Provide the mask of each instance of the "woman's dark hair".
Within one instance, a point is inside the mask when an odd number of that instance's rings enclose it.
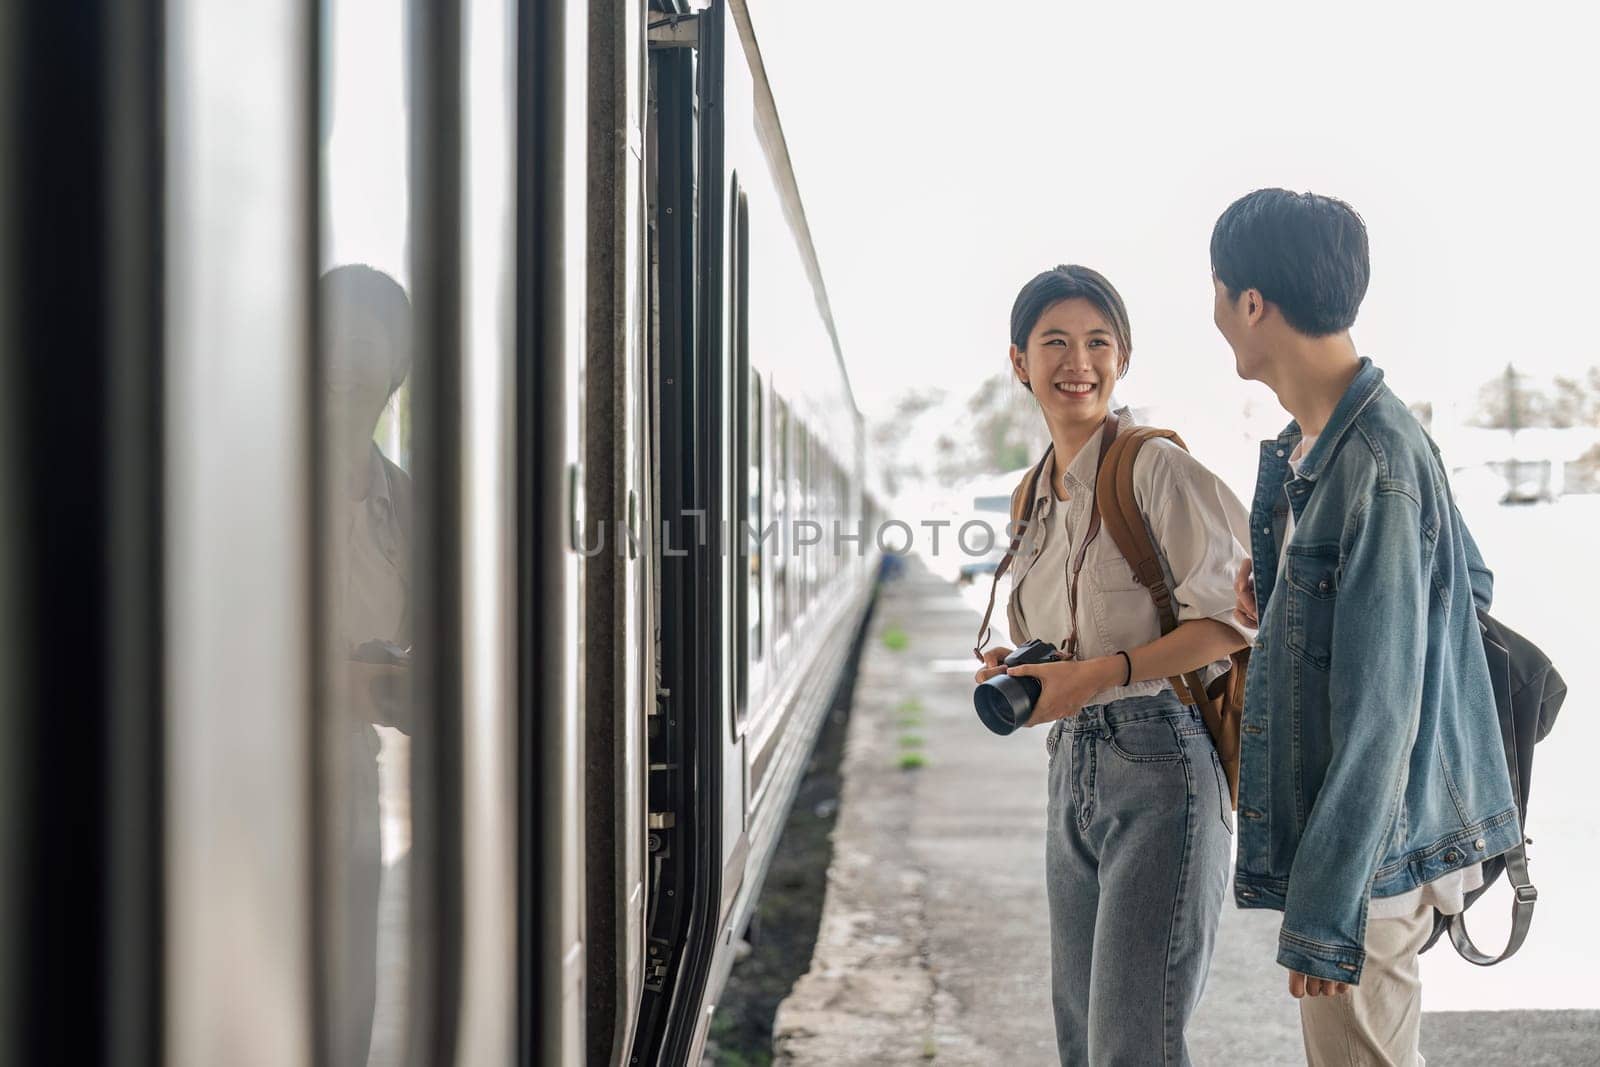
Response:
[[[1210,244],[1211,268],[1234,300],[1244,289],[1257,289],[1267,301],[1277,306],[1288,324],[1298,332],[1316,338],[1348,330],[1354,323],[1370,278],[1368,235],[1361,217],[1347,204],[1332,197],[1273,188],[1254,191],[1231,204],[1216,222]]]
[[[1023,286],[1015,300],[1011,314],[1011,341],[1020,350],[1025,350],[1031,333],[1046,310],[1061,301],[1078,298],[1085,299],[1099,311],[1106,320],[1118,344],[1121,360],[1118,377],[1126,373],[1132,350],[1128,312],[1121,296],[1106,278],[1094,270],[1080,265],[1065,264],[1040,273]]]

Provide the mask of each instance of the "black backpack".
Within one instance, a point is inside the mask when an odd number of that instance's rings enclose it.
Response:
[[[1549,733],[1567,692],[1566,685],[1545,654],[1525,638],[1480,609],[1478,616],[1495,696],[1507,764],[1520,822],[1525,832],[1534,746]],[[1433,933],[1422,951],[1430,948],[1447,931],[1458,953],[1469,962],[1485,967],[1507,959],[1519,949],[1527,935],[1538,894],[1529,877],[1527,847],[1533,840],[1525,836],[1514,848],[1484,863],[1484,886],[1467,894],[1464,902],[1468,908],[1505,872],[1514,893],[1512,926],[1506,949],[1493,957],[1479,950],[1466,931],[1465,914],[1447,915],[1435,912]]]

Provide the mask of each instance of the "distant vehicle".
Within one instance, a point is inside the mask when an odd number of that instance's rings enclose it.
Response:
[[[981,575],[992,575],[998,568],[1010,543],[1006,528],[1009,521],[1010,494],[975,496],[973,503],[973,514],[962,522],[978,521],[988,523],[995,533],[994,542],[988,551],[980,557],[965,557],[959,568],[957,580],[959,585],[969,585]]]
[[[1522,461],[1512,459],[1502,464],[1507,487],[1499,502],[1503,505],[1511,506],[1553,502],[1556,497],[1552,484],[1552,465],[1548,460]]]

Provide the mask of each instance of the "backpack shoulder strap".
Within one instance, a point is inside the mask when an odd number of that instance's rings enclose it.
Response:
[[[1103,525],[1132,569],[1135,579],[1148,590],[1156,607],[1162,634],[1170,633],[1178,624],[1172,592],[1167,583],[1158,548],[1150,536],[1135,496],[1133,480],[1135,462],[1140,449],[1151,440],[1168,439],[1187,450],[1182,438],[1174,431],[1141,426],[1121,432],[1110,450],[1096,483],[1096,503]],[[1169,679],[1180,698],[1198,706],[1206,699],[1206,689],[1199,672]]]
[[[1008,570],[1031,520],[1038,481],[1042,474],[1042,469],[1052,450],[1053,445],[1047,448],[1028,476],[1023,479],[1013,491],[1011,501],[1011,524],[1013,532],[1007,551],[997,566],[992,578],[987,604],[977,635],[977,642],[973,649],[973,655],[981,661],[983,648],[988,642],[990,621],[994,606],[998,581]]]

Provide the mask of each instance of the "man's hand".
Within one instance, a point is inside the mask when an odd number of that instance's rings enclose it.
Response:
[[[1247,557],[1242,563],[1235,580],[1236,605],[1234,615],[1236,621],[1252,629],[1259,628],[1252,560]]]
[[[1295,971],[1290,971],[1288,981],[1290,995],[1297,999],[1309,996],[1335,996],[1347,994],[1349,987],[1346,983],[1311,977]]]
[[[984,652],[981,656],[984,666],[975,673],[975,682],[980,684],[989,678],[1005,672],[1003,661],[1014,650],[1008,647],[998,646]]]
[[[1031,718],[1023,725],[1035,726],[1076,715],[1093,695],[1120,684],[1125,669],[1121,656],[1109,656],[1086,661],[1062,660],[1038,664],[1027,664],[1009,668],[1006,673],[1019,677],[1034,677],[1040,681],[1042,688]]]

